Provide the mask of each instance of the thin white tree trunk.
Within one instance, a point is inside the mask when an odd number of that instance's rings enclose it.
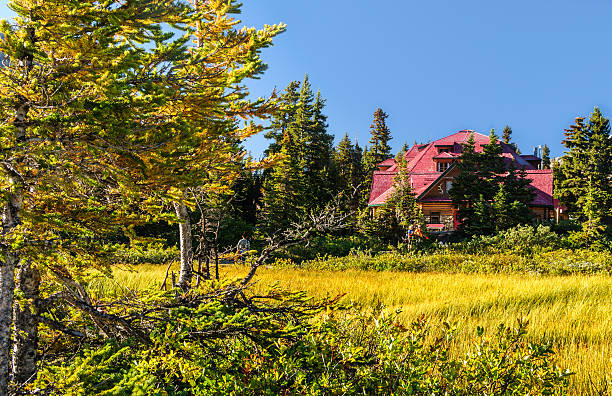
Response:
[[[176,215],[180,221],[179,226],[180,252],[180,265],[179,278],[177,286],[185,290],[189,288],[192,276],[192,261],[193,257],[191,224],[187,207],[182,203],[175,202],[174,204]]]
[[[8,394],[8,386],[10,378],[11,366],[10,362],[11,340],[11,332],[13,320],[14,282],[15,269],[19,261],[19,256],[7,248],[3,251],[4,255],[0,261],[0,395],[4,395]],[[20,215],[22,204],[21,197],[17,192],[9,195],[8,200],[3,209],[2,220],[2,226],[3,236],[9,233],[20,223]]]
[[[38,341],[38,320],[35,316],[38,314],[39,302],[39,293],[41,277],[38,268],[28,260],[22,260],[17,270],[16,279],[16,288],[23,297],[14,302],[13,318],[15,331],[14,331],[12,363],[13,371],[13,381],[18,384],[22,384],[33,378],[36,372],[37,368],[38,355],[37,351]]]
[[[11,330],[14,322],[13,311],[15,284],[15,271],[19,264],[20,258],[18,254],[9,247],[5,247],[4,256],[0,261],[0,395],[8,394],[8,386],[11,370]],[[10,193],[3,209],[2,222],[2,232],[4,236],[12,232],[21,222],[21,213],[23,202],[23,186],[21,176],[12,166],[5,166],[5,170],[8,174]],[[19,94],[16,95],[17,103],[15,107],[15,118],[13,122],[15,129],[15,137],[17,142],[22,142],[26,136],[29,106],[27,100]],[[27,52],[16,64],[23,67],[24,77],[27,79],[32,68],[33,62],[33,55]],[[35,31],[31,27],[26,29],[27,34],[32,43],[36,42]],[[13,373],[20,371],[22,362],[17,360],[12,368]],[[38,341],[37,336],[35,340],[30,340],[35,345],[28,347],[36,350]],[[15,333],[19,334],[24,328],[18,325],[15,329]]]

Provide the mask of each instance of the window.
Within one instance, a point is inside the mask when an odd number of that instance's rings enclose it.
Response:
[[[450,148],[440,148],[439,151],[439,153],[443,153],[450,152]]]
[[[446,182],[446,190],[447,194],[451,189],[453,184],[453,182],[449,180],[447,181]]]
[[[439,172],[443,172],[447,170],[450,166],[451,165],[450,162],[437,162],[437,171]]]
[[[430,217],[430,219],[429,223],[432,224],[440,224],[440,212],[431,212]]]

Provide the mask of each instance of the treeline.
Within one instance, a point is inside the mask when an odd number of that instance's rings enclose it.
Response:
[[[307,75],[304,80],[291,82],[280,95],[278,111],[273,115],[266,136],[270,143],[265,152],[266,158],[275,158],[267,169],[250,172],[246,168],[234,186],[234,199],[228,207],[228,217],[223,220],[222,245],[229,246],[245,232],[259,238],[279,232],[329,204],[336,204],[347,217],[347,226],[342,235],[354,235],[377,240],[382,243],[399,243],[410,226],[424,225],[424,219],[414,198],[403,154],[409,149],[406,143],[395,156],[398,171],[394,181],[395,191],[373,216],[367,207],[373,173],[380,162],[395,157],[389,144],[392,137],[386,122],[388,115],[380,108],[375,111],[370,129],[370,139],[363,148],[346,133],[335,147],[333,134],[328,130],[324,99],[320,91],[314,92]],[[500,141],[509,145],[519,154],[519,148],[512,140],[512,130],[507,124],[499,138],[493,129],[482,152],[476,152],[473,137],[464,144],[462,160],[457,163],[460,173],[454,180],[450,195],[462,221],[454,238],[494,234],[522,224],[532,224],[537,221],[529,206],[535,196],[526,171],[514,163],[505,166]],[[607,238],[611,207],[610,153],[609,122],[597,108],[587,124],[581,117],[566,132],[567,137],[563,142],[567,149],[564,156],[552,160],[547,144],[533,152],[542,156],[541,169],[554,168],[554,195],[566,208],[571,220],[563,229],[582,232],[576,238],[577,243],[587,246]]]
[[[334,136],[328,129],[327,118],[324,112],[325,100],[320,91],[314,92],[307,75],[303,81],[292,81],[282,93],[278,101],[279,110],[271,118],[269,127],[265,135],[270,142],[265,154],[271,165],[264,170],[248,171],[248,158],[243,164],[243,171],[232,187],[226,210],[227,217],[223,218],[220,245],[229,245],[243,233],[264,237],[286,229],[295,223],[331,204],[337,204],[341,211],[347,214],[347,232],[357,231],[359,214],[366,211],[373,173],[377,164],[393,156],[389,143],[391,134],[386,122],[388,115],[380,108],[375,111],[370,129],[370,140],[363,148],[347,134],[334,147]],[[199,221],[199,214],[194,213],[194,223]]]

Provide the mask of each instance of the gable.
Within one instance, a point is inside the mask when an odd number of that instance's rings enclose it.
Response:
[[[449,191],[456,176],[459,172],[458,167],[454,166],[441,174],[433,181],[421,192],[417,196],[418,200],[441,201],[450,201]]]

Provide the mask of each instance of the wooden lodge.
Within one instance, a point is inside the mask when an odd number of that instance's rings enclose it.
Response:
[[[428,144],[416,144],[405,153],[411,186],[421,207],[429,229],[434,232],[453,232],[459,224],[456,211],[447,192],[452,188],[454,178],[459,171],[454,164],[461,159],[462,147],[473,133],[475,144],[475,150],[480,153],[485,145],[489,143],[489,137],[470,130],[464,130]],[[565,216],[564,210],[553,197],[553,177],[552,170],[539,170],[540,158],[530,155],[518,155],[511,146],[499,141],[503,151],[502,155],[507,165],[514,162],[516,168],[525,170],[536,195],[530,206],[538,220],[558,220]],[[378,165],[378,170],[374,172],[368,205],[372,214],[383,204],[394,191],[393,180],[397,172],[397,165],[394,159],[387,159]]]

